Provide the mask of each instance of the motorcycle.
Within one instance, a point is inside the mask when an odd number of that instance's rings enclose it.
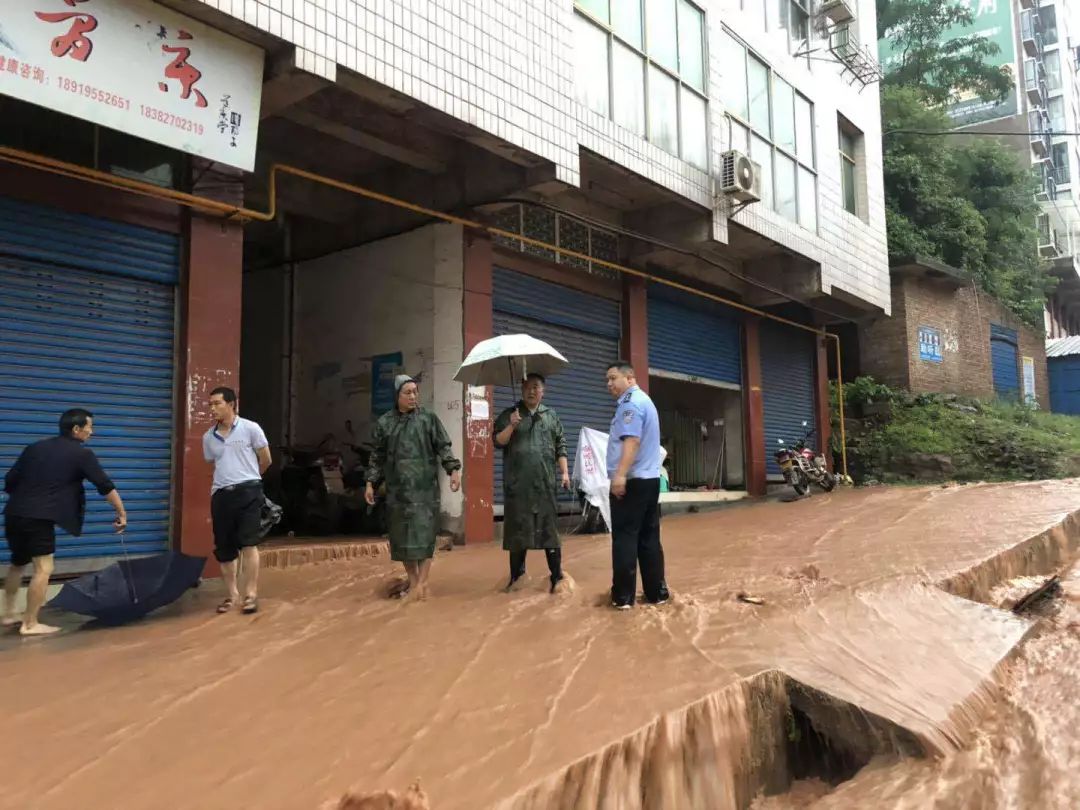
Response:
[[[804,434],[791,448],[787,447],[783,439],[777,439],[781,449],[776,452],[775,458],[782,471],[785,481],[790,484],[798,495],[805,495],[809,490],[811,483],[817,484],[826,492],[830,492],[836,487],[836,478],[829,472],[824,455],[811,449],[806,443],[816,430],[809,428]],[[805,429],[808,423],[804,421],[802,424]]]

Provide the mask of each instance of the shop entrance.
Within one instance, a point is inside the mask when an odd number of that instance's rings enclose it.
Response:
[[[742,399],[741,390],[702,382],[692,382],[654,374],[649,377],[650,392],[660,415],[662,444],[668,453],[665,466],[671,492],[702,492],[726,490],[742,490],[745,486]]]

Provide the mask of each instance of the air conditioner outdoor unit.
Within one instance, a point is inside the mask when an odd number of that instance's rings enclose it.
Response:
[[[823,17],[827,19],[834,24],[840,24],[849,22],[855,19],[854,0],[822,0],[818,8],[818,13]]]
[[[761,201],[761,171],[760,166],[743,153],[735,149],[722,154],[721,193],[734,199],[739,202],[747,203]]]

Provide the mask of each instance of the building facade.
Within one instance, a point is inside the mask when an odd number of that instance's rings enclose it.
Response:
[[[1077,28],[1077,4],[1071,0],[1033,0],[1016,4],[1023,82],[1032,164],[1041,187],[1037,195],[1042,209],[1038,222],[1039,255],[1050,263],[1059,287],[1047,297],[1045,318],[1048,339],[1080,333],[1080,213],[1080,156],[1073,133],[1080,131],[1080,92],[1078,53],[1080,32]]]
[[[1080,44],[1080,31],[1077,27],[1077,4],[1072,0],[1013,0],[1008,4],[1000,4],[995,26],[1011,23],[1010,35],[1004,39],[1003,55],[1016,57],[1011,65],[1017,78],[1016,91],[1005,103],[989,111],[984,120],[970,128],[974,131],[1017,132],[1019,137],[1007,139],[1029,161],[1038,183],[1037,199],[1041,209],[1038,219],[1038,252],[1058,281],[1058,286],[1046,299],[1045,324],[1048,338],[1078,333],[1080,309],[1080,188],[1080,156],[1073,133],[1080,131],[1080,83],[1078,79],[1077,48]]]
[[[729,2],[557,0],[268,0],[186,3],[192,22],[259,51],[262,84],[205,98],[215,118],[203,127],[235,140],[240,118],[224,98],[258,105],[242,124],[259,135],[249,164],[196,154],[184,140],[173,146],[178,196],[151,198],[153,160],[140,175],[98,151],[84,155],[66,145],[5,140],[5,146],[42,157],[4,168],[23,179],[4,185],[7,206],[37,205],[99,217],[98,229],[159,214],[156,255],[172,255],[173,319],[159,290],[153,324],[162,341],[152,402],[157,423],[172,427],[166,442],[155,433],[154,455],[138,456],[140,435],[117,436],[116,459],[131,456],[132,487],[142,488],[137,470],[154,469],[157,523],[145,551],[170,545],[204,554],[209,547],[209,472],[197,456],[197,439],[206,426],[205,395],[214,384],[238,384],[242,413],[263,423],[272,442],[278,477],[326,448],[362,446],[396,369],[422,375],[424,404],[439,413],[466,462],[464,493],[443,492],[444,524],[467,542],[490,539],[499,509],[499,461],[490,440],[491,418],[509,399],[507,391],[465,388],[451,379],[464,354],[482,338],[524,330],[555,343],[572,361],[571,371],[550,381],[548,397],[571,429],[606,426],[611,406],[603,387],[603,367],[618,354],[630,358],[664,414],[676,481],[683,486],[763,492],[772,470],[769,446],[811,423],[827,434],[826,341],[813,331],[890,308],[875,64],[857,40],[875,29],[874,3]],[[47,431],[42,418],[5,422],[5,449]],[[60,177],[52,160],[93,168],[106,178]],[[4,379],[0,402],[13,409],[25,385]],[[71,253],[48,260],[65,273],[84,269]],[[99,145],[116,124],[108,119],[87,130]],[[85,110],[60,108],[61,124],[82,119]],[[736,178],[732,149],[753,163]],[[111,201],[83,204],[90,184]],[[137,360],[118,356],[107,367],[126,371]],[[117,284],[123,275],[110,265],[95,270]],[[53,409],[79,398],[74,392],[48,400]],[[229,211],[198,202],[212,197],[236,206]],[[11,235],[0,246],[3,257],[18,253]],[[199,97],[190,73],[178,91]],[[23,252],[20,261],[39,267],[44,257]],[[12,92],[12,114],[31,108]],[[102,415],[123,419],[102,400]],[[498,228],[495,238],[470,222]],[[123,8],[124,0],[91,0]],[[94,560],[116,552],[103,545]]]

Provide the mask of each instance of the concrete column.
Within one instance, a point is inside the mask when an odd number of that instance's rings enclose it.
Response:
[[[765,496],[767,489],[766,454],[768,450],[765,445],[760,342],[760,318],[747,315],[744,324],[744,383],[746,454],[746,486],[749,494],[756,497]]]
[[[210,390],[220,385],[238,387],[241,331],[243,230],[239,224],[191,213],[187,224],[187,269],[182,289],[182,324],[179,362],[182,386],[178,416],[178,437],[175,447],[177,470],[177,507],[175,511],[179,549],[185,553],[208,557],[206,576],[216,576],[220,569],[212,556],[213,542],[209,509],[212,469],[203,459],[202,437],[212,421],[207,404]],[[244,407],[244,392],[237,390],[241,412]]]
[[[831,433],[831,410],[829,396],[828,363],[828,353],[832,346],[832,340],[824,338],[815,338],[816,348],[815,379],[817,445],[820,452],[825,456],[830,472],[834,471],[832,455],[829,451],[829,444]]]
[[[629,361],[636,371],[638,384],[644,391],[648,392],[649,375],[647,293],[647,283],[645,279],[624,274],[622,281],[622,337],[621,348],[623,359]]]
[[[433,276],[433,348],[431,385],[433,396],[432,408],[443,423],[451,440],[455,454],[461,457],[466,447],[462,420],[464,387],[453,379],[463,358],[463,275],[462,227],[451,224],[431,225]],[[462,492],[454,493],[450,490],[448,477],[440,474],[441,500],[441,527],[454,535],[456,543],[464,536],[464,497]]]
[[[464,540],[468,544],[494,541],[494,448],[491,435],[493,420],[493,392],[490,387],[482,391],[467,391],[464,400],[464,445],[463,454],[464,476]],[[479,342],[493,336],[493,295],[492,276],[493,250],[490,238],[480,234],[465,232],[463,241],[464,259],[463,326],[463,348],[466,355]],[[485,402],[487,415],[478,412]]]

